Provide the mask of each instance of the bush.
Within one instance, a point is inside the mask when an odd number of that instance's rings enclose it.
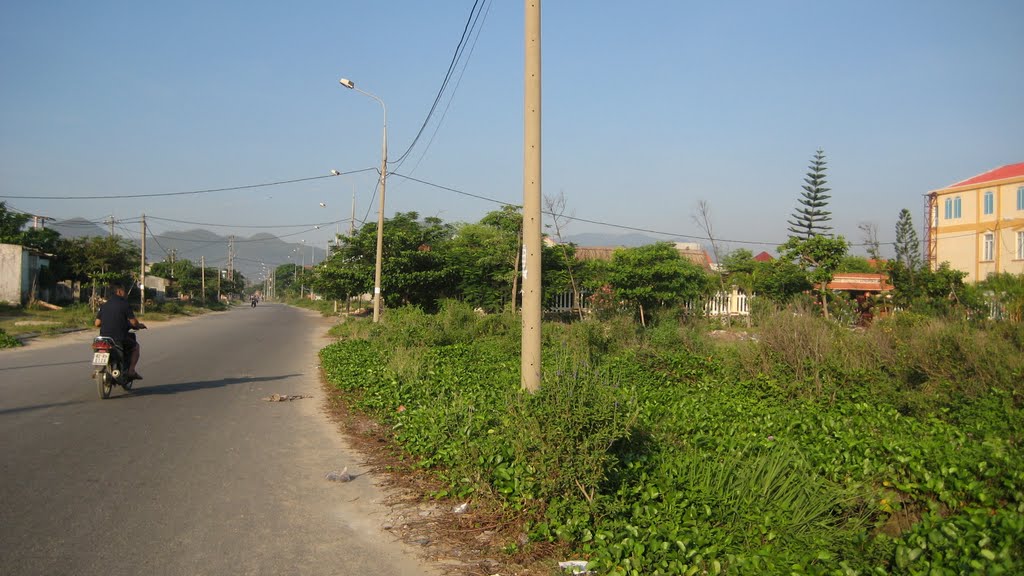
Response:
[[[16,338],[7,334],[3,329],[0,329],[0,348],[8,348],[17,347],[21,346],[21,342]]]

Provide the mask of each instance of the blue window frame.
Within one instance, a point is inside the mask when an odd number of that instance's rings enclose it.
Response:
[[[947,198],[944,203],[944,208],[945,220],[962,218],[962,202],[960,196],[952,198]]]
[[[993,214],[994,210],[994,195],[993,191],[985,191],[983,199],[983,215],[989,215]]]

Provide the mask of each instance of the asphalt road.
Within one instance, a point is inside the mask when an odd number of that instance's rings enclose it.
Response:
[[[416,575],[437,573],[381,528],[385,508],[372,474],[361,475],[359,460],[323,411],[316,352],[324,343],[325,321],[312,313],[280,305],[264,304],[186,320],[152,324],[138,336],[143,350],[139,371],[144,377],[130,393],[116,387],[111,399],[99,400],[90,372],[92,331],[37,341],[22,349],[0,350],[0,575],[95,575]],[[357,477],[350,483],[327,482],[324,473],[345,467]],[[288,402],[263,401],[273,393],[314,396]]]

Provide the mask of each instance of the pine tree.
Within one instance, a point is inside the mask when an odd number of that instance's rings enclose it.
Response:
[[[825,173],[827,164],[823,150],[818,149],[809,167],[809,171],[805,177],[802,196],[799,202],[802,206],[793,213],[793,219],[788,221],[790,238],[798,238],[806,240],[819,235],[831,236],[831,227],[827,224],[831,219],[831,212],[824,210],[828,203],[830,196],[826,194],[830,189],[824,186],[826,184]]]
[[[907,208],[901,210],[898,221],[896,225],[896,237],[895,246],[896,260],[905,266],[908,270],[912,272],[920,267],[921,261],[920,245],[916,231],[912,222],[911,213]]]

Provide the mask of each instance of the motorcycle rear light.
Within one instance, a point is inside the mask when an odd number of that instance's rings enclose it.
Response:
[[[111,347],[110,343],[105,341],[100,341],[96,342],[93,342],[92,347],[93,351],[110,351]]]

